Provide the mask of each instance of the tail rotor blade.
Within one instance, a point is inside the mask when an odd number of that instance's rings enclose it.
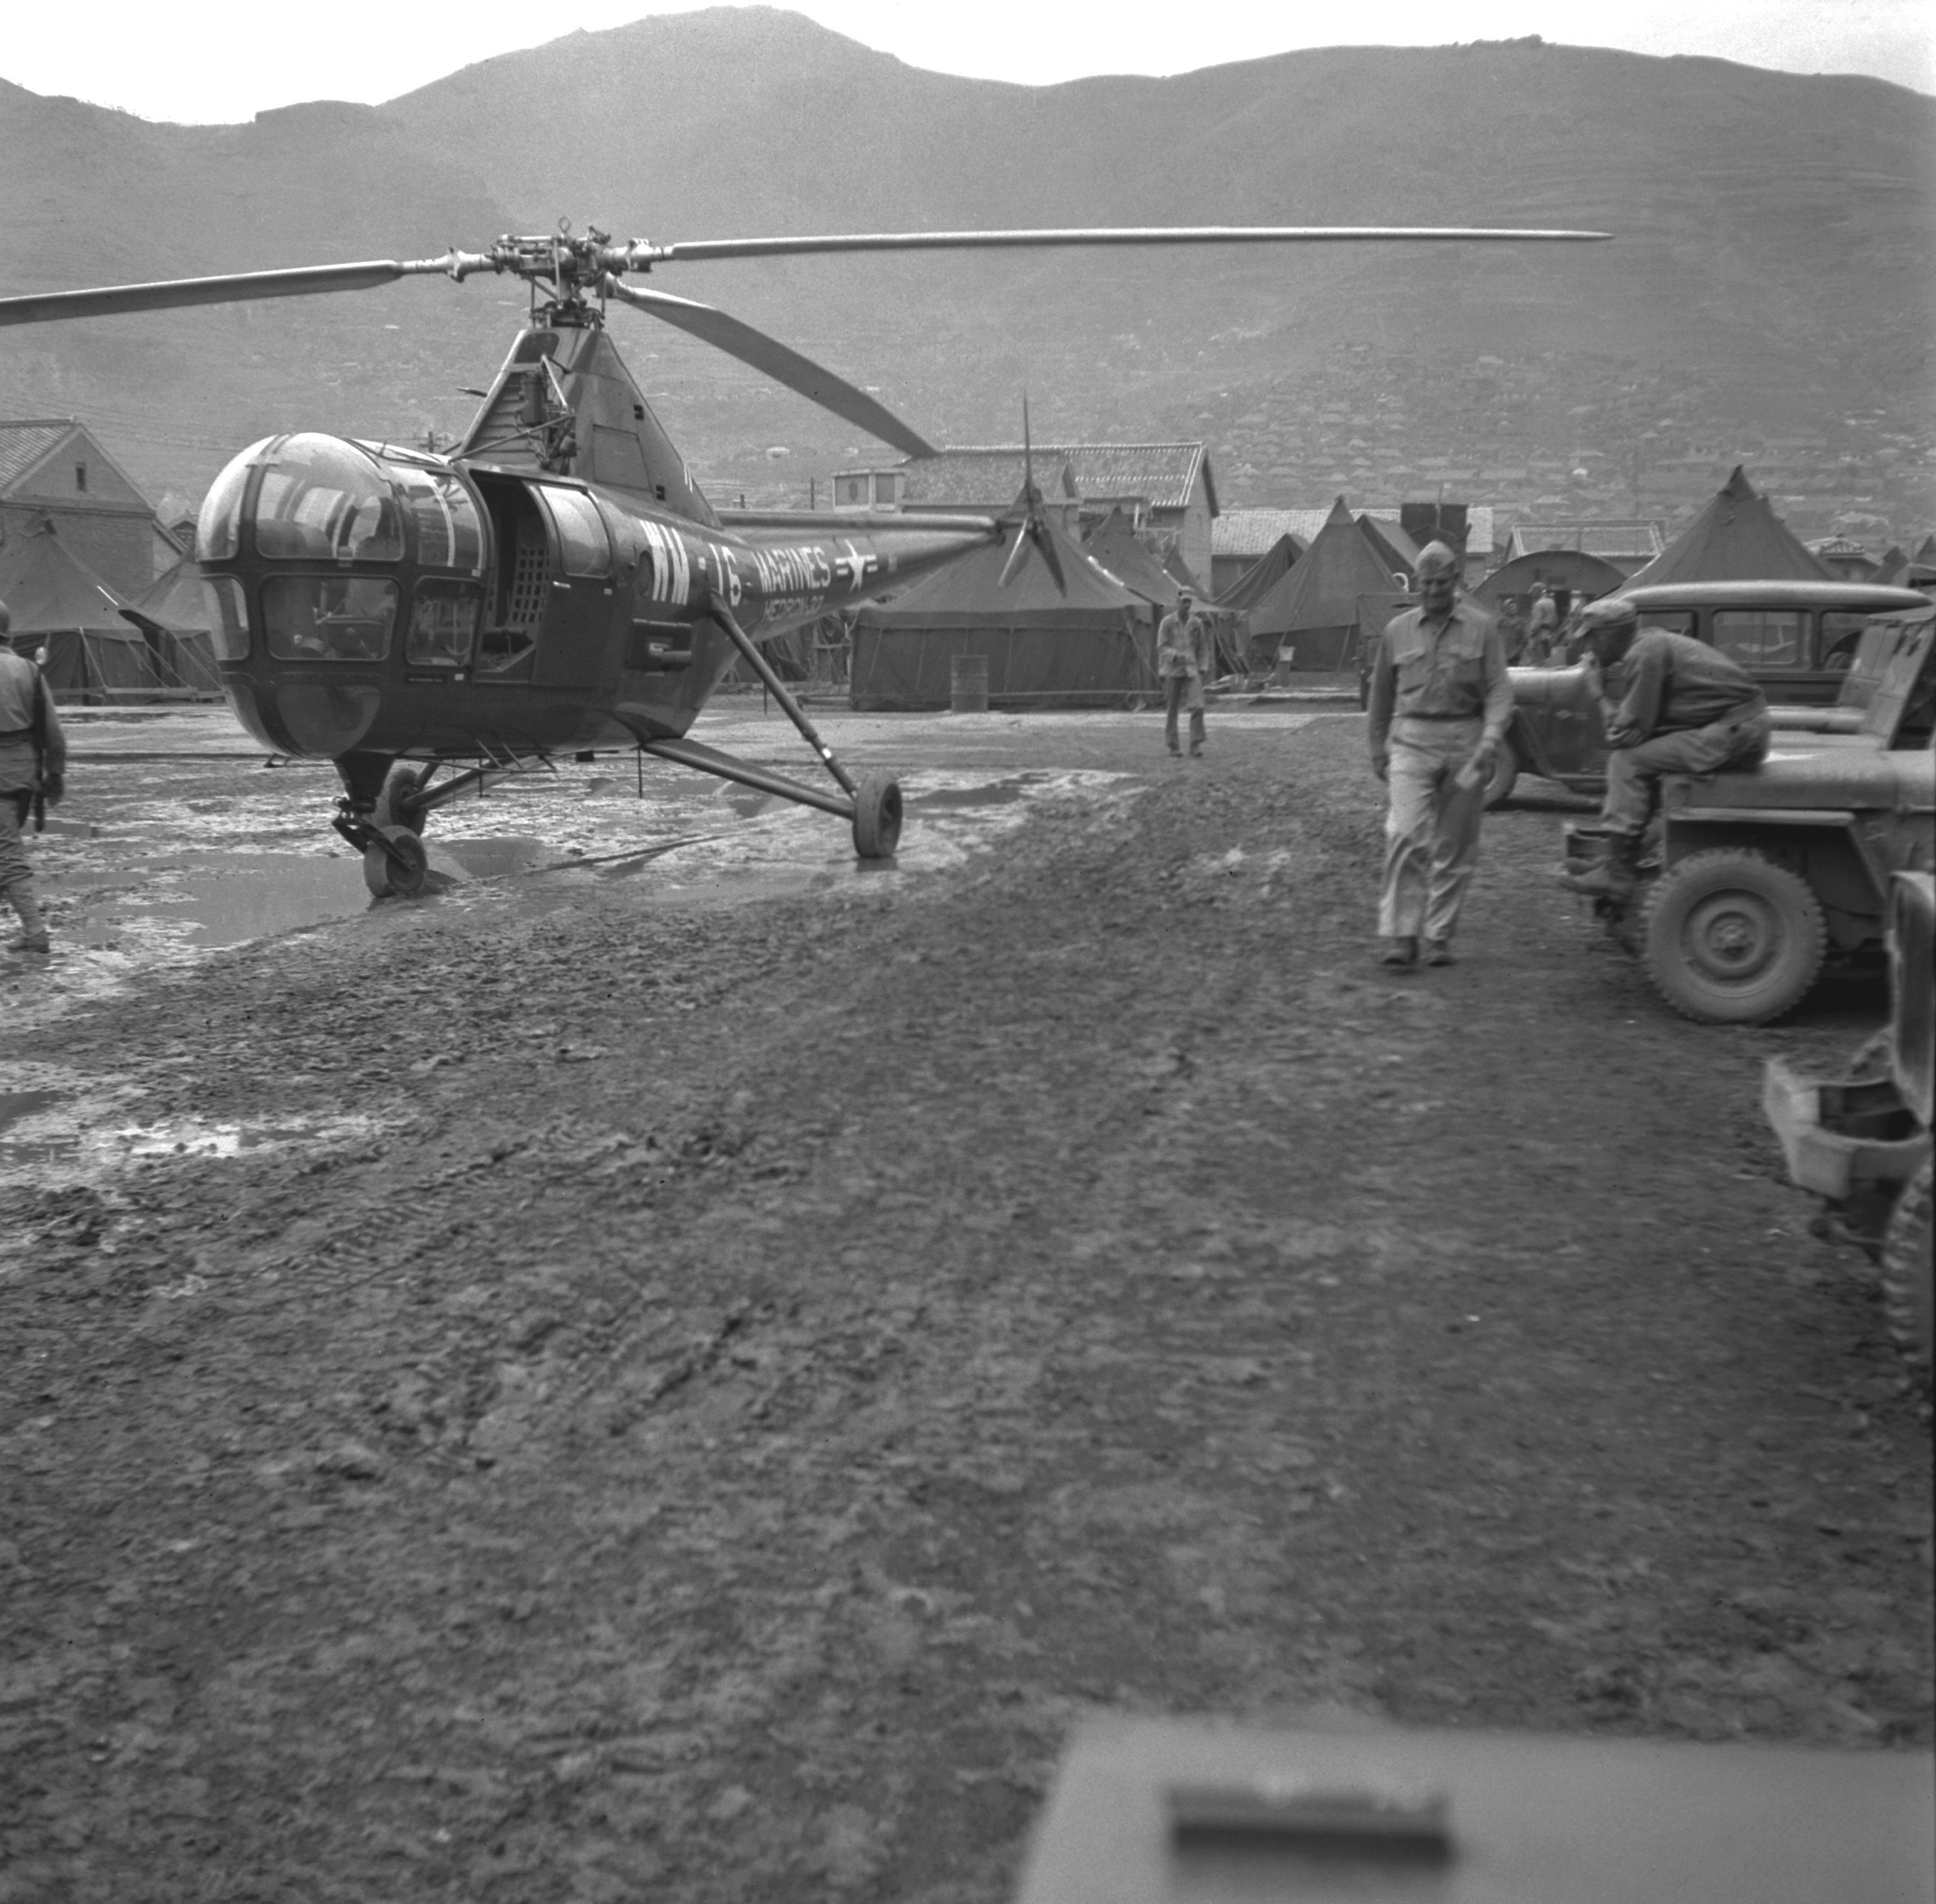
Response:
[[[608,274],[602,282],[606,293],[707,342],[821,407],[912,456],[931,456],[933,447],[872,397],[789,347],[712,306],[659,292],[633,287]]]

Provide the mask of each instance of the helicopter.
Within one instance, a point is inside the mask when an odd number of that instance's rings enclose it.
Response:
[[[1032,546],[1055,562],[1030,465],[1017,507],[1002,516],[930,514],[891,520],[873,511],[720,512],[706,499],[625,365],[606,325],[616,301],[689,332],[912,457],[933,448],[865,391],[718,307],[625,281],[667,263],[821,254],[1099,246],[1598,241],[1601,232],[1438,227],[1230,226],[850,234],[651,244],[562,222],[555,234],[504,236],[483,250],[0,298],[0,326],[375,288],[410,276],[513,275],[530,286],[529,316],[463,435],[450,450],[299,430],[267,437],[235,455],[206,493],[195,549],[210,604],[213,643],[225,694],[244,729],[277,756],[331,759],[343,787],[331,825],[355,852],[374,895],[415,897],[429,880],[423,828],[435,808],[492,779],[621,747],[845,819],[861,859],[892,858],[904,817],[899,782],[878,773],[858,780],[840,764],[761,649],[772,637],[1015,534],[1005,583]],[[689,730],[736,658],[764,684],[834,783],[810,785],[694,740]]]

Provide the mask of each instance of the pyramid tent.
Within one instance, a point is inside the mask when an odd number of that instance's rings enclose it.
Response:
[[[23,531],[11,532],[0,549],[0,597],[11,611],[11,645],[25,655],[45,649],[44,676],[56,695],[97,695],[107,690],[151,690],[160,685],[145,637],[122,616],[126,601],[62,543],[52,521],[42,519]]]
[[[1262,660],[1283,659],[1297,669],[1333,671],[1347,666],[1358,623],[1358,597],[1362,594],[1384,595],[1392,592],[1393,576],[1374,543],[1339,497],[1302,559],[1248,610],[1252,652]]]
[[[1819,559],[1789,531],[1750,482],[1743,468],[1738,465],[1719,492],[1657,557],[1627,579],[1626,588],[1696,581],[1763,580],[1836,580],[1835,574]]]
[[[1082,546],[1087,554],[1132,591],[1168,612],[1175,605],[1182,584],[1163,567],[1160,561],[1138,540],[1130,519],[1119,507],[1112,509],[1109,516],[1085,537]]]
[[[192,557],[183,557],[122,613],[146,637],[151,658],[163,686],[171,692],[219,695],[222,684],[214,657],[208,601],[198,565]]]
[[[1039,549],[1030,543],[1006,587],[1000,580],[1022,528],[1012,521],[1001,545],[982,547],[918,581],[894,599],[863,607],[854,622],[850,695],[856,707],[900,709],[947,707],[951,703],[953,663],[957,656],[981,656],[986,662],[990,702],[1109,704],[1157,691],[1153,664],[1153,605],[1087,555],[1050,514],[1042,522],[1063,576],[1059,589]]]
[[[1357,523],[1381,556],[1394,581],[1401,574],[1408,589],[1415,580],[1420,546],[1396,521],[1384,521],[1366,513],[1360,513],[1357,518]]]
[[[1881,558],[1876,573],[1871,579],[1879,586],[1898,586],[1899,578],[1909,566],[1910,558],[1901,545],[1892,543]]]
[[[1219,605],[1239,610],[1247,610],[1271,592],[1306,552],[1304,544],[1287,531],[1281,535],[1262,557],[1236,580],[1219,600]]]

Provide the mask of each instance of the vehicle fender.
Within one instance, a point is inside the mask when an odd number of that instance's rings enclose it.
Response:
[[[1664,863],[1671,866],[1696,853],[1723,848],[1753,852],[1789,870],[1806,883],[1823,909],[1832,942],[1844,951],[1882,941],[1885,927],[1889,866],[1876,853],[1853,817],[1846,813],[1703,808],[1696,815],[1668,813],[1664,835]]]

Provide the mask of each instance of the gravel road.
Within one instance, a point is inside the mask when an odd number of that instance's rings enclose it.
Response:
[[[1759,1066],[1838,1060],[1883,1009],[1874,991],[1834,991],[1767,1030],[1698,1030],[1671,1018],[1551,878],[1562,817],[1532,784],[1490,825],[1460,964],[1394,978],[1369,962],[1378,793],[1356,715],[1212,716],[1212,757],[1199,766],[1163,757],[1154,717],[997,722],[957,729],[855,718],[832,734],[863,762],[899,754],[934,774],[927,822],[951,845],[856,875],[833,822],[803,815],[737,858],[475,880],[310,928],[130,966],[0,977],[0,1900],[506,1900],[809,1897],[993,1904],[1010,1886],[1059,1745],[1074,1720],[1104,1709],[1271,1718],[1316,1703],[1412,1723],[1901,1748],[1931,1739],[1929,1436],[1862,1262],[1815,1239],[1758,1110]],[[243,798],[259,767],[178,769],[183,800]]]

